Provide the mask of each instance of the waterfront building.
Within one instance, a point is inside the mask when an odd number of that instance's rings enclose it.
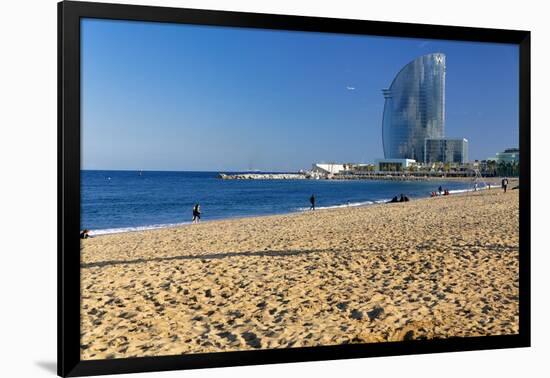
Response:
[[[424,161],[425,139],[444,138],[445,120],[445,55],[441,53],[431,53],[417,58],[403,67],[395,77],[389,88],[383,90],[385,101],[382,126],[384,157],[388,159],[413,159],[419,161]]]
[[[495,157],[488,158],[487,160],[494,161],[498,163],[502,162],[507,163],[519,163],[519,156],[520,158],[519,149],[517,148],[508,148],[510,149],[506,149],[502,152],[496,153]]]
[[[376,168],[374,164],[366,163],[355,163],[357,164],[352,164],[348,170],[353,173],[357,174],[374,172]]]
[[[378,172],[398,172],[403,171],[410,166],[416,164],[416,161],[412,159],[375,159],[375,170]]]
[[[437,162],[450,163],[456,163],[463,164],[468,162],[468,140],[464,138],[427,138],[425,141],[425,145],[424,149],[425,153],[424,158],[424,162],[428,164]]]
[[[311,165],[313,166],[311,171],[315,173],[325,174],[334,174],[339,173],[346,170],[345,164],[331,163],[315,163]]]

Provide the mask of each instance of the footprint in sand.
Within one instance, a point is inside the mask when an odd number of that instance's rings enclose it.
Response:
[[[261,348],[261,340],[254,333],[250,332],[245,332],[241,334],[241,336],[249,346],[257,349]]]

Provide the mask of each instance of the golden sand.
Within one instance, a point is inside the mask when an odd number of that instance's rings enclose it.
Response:
[[[207,222],[175,228],[101,236],[81,241],[81,359],[96,359],[244,350],[259,348],[279,348],[392,341],[407,339],[461,337],[518,333],[518,252],[519,230],[518,189],[504,193],[496,189],[471,194],[440,197],[402,203],[317,211],[286,215]]]

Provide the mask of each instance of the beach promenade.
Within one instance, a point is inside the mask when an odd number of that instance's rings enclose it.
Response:
[[[518,296],[519,190],[510,190],[505,195],[499,188],[479,192],[423,199],[410,202],[208,222],[175,228],[99,236],[81,241],[81,359],[96,359],[277,348],[392,341],[410,339],[513,334],[518,332]]]

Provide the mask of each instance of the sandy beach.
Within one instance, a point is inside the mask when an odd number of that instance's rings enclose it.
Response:
[[[424,199],[403,203],[315,211],[285,215],[215,221],[173,228],[99,236],[81,241],[81,359],[96,359],[244,350],[378,342],[414,339],[513,334],[518,332],[518,295],[519,189],[504,194],[499,188],[472,193]]]

